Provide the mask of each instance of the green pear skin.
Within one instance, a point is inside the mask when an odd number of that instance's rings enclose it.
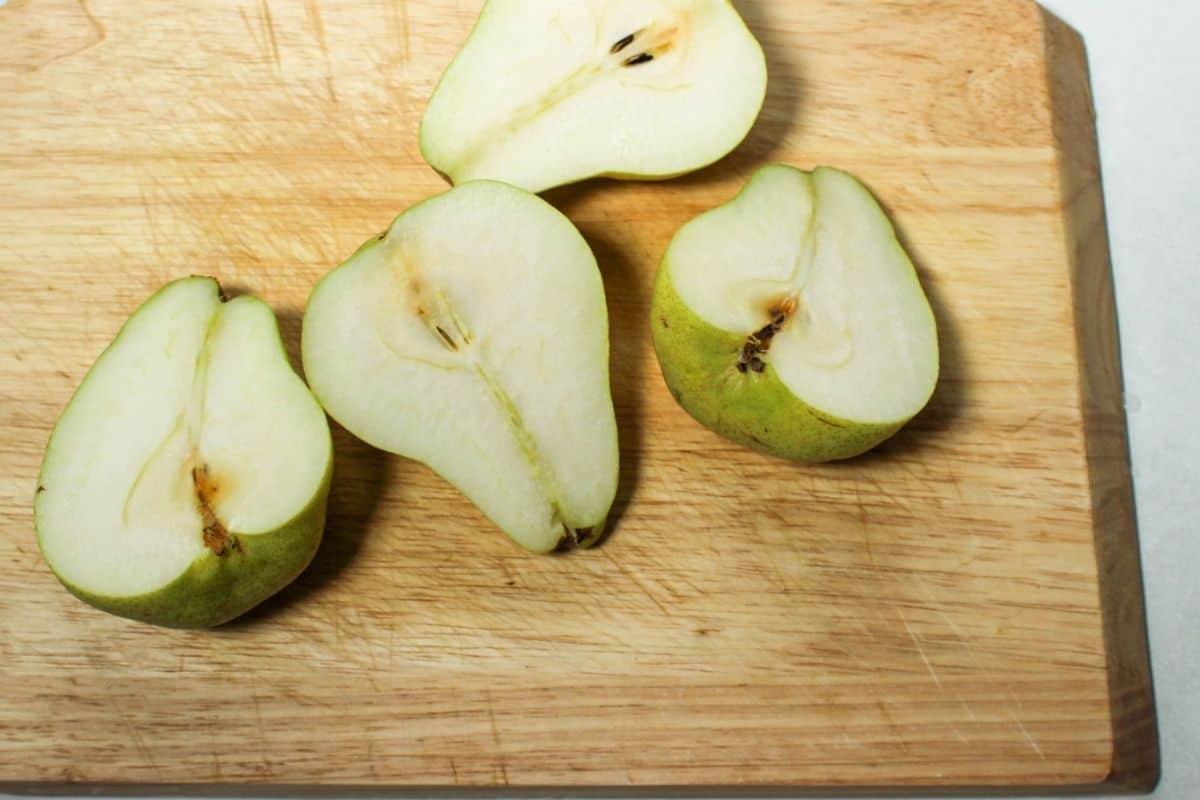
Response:
[[[313,503],[282,528],[268,535],[246,535],[232,531],[240,546],[219,557],[210,551],[196,559],[183,575],[161,589],[135,597],[109,597],[86,592],[56,574],[62,584],[75,596],[98,609],[122,617],[169,628],[208,628],[218,626],[237,618],[264,601],[295,580],[309,565],[318,550],[325,519],[331,470],[327,470],[323,488]]]
[[[793,396],[769,367],[764,373],[740,372],[730,366],[737,362],[746,338],[719,329],[700,319],[685,305],[674,290],[665,264],[656,277],[653,304],[653,341],[666,382],[676,400],[697,422],[729,439],[765,453],[797,461],[813,463],[853,458],[868,451],[900,430],[904,423],[889,425],[864,425],[826,415]]]
[[[652,339],[665,382],[679,404],[701,424],[722,436],[765,453],[803,463],[820,463],[854,458],[872,449],[899,432],[928,402],[937,380],[936,323],[911,262],[896,237],[893,227],[873,196],[856,178],[838,170],[820,168],[809,174],[782,164],[763,167],[734,200],[690,222],[674,239],[657,273],[652,304]],[[776,353],[764,354],[759,371],[745,368],[745,348],[753,328],[740,333],[722,329],[706,321],[684,301],[674,282],[673,248],[688,226],[705,226],[706,218],[734,208],[781,177],[807,182],[816,209],[820,185],[836,185],[843,195],[835,201],[845,207],[845,196],[855,199],[853,219],[843,229],[874,236],[887,263],[887,277],[901,287],[913,309],[923,344],[920,373],[932,376],[913,399],[909,412],[894,420],[865,422],[847,419],[810,405],[781,379],[772,361]],[[757,230],[745,234],[737,263],[753,263]],[[791,220],[781,220],[777,229],[792,237],[801,226]],[[756,206],[761,215],[770,215],[774,209],[769,204]],[[887,392],[887,385],[871,388]]]

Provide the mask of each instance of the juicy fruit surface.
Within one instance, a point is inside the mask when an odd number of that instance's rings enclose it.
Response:
[[[303,358],[310,384],[330,414],[358,437],[380,448],[422,461],[455,485],[518,543],[533,551],[547,551],[561,544],[585,544],[599,535],[615,493],[618,461],[616,427],[609,386],[607,317],[603,287],[594,257],[575,227],[541,199],[500,183],[469,183],[414,207],[397,219],[388,231],[322,280],[310,298],[303,329]]]
[[[282,554],[287,580],[306,565],[318,540],[331,456],[331,442],[324,414],[287,362],[271,309],[251,296],[222,303],[215,280],[194,278],[173,282],[147,301],[132,317],[86,377],[57,424],[46,453],[34,507],[39,543],[50,565],[69,588],[101,605],[145,596],[173,584],[206,561],[243,557],[258,535],[287,526],[305,511],[312,511],[316,528],[300,553]],[[239,594],[251,604],[282,586],[267,580]],[[200,608],[184,616],[197,624],[214,624]],[[246,610],[224,603],[218,612],[226,616]]]
[[[725,433],[740,428],[757,446],[807,461],[851,457],[878,443],[914,416],[928,402],[938,378],[937,326],[913,266],[897,241],[891,224],[871,194],[852,176],[827,168],[805,173],[790,167],[772,166],[761,169],[737,198],[685,225],[672,242],[659,275],[653,330],[664,375],[684,406],[704,423]],[[779,413],[773,425],[762,419]]]
[[[421,128],[421,150],[432,166],[458,183],[476,179],[498,179],[534,192],[595,176],[667,177],[697,169],[723,157],[746,136],[762,105],[766,88],[766,67],[761,48],[728,0],[489,0],[470,38],[447,71],[432,98]]]

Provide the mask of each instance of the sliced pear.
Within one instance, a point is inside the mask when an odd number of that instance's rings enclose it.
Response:
[[[734,149],[748,133],[764,103],[767,75],[762,49],[728,0],[488,0],[467,43],[445,73],[430,102],[420,134],[422,153],[433,167],[456,183],[493,178],[536,192],[599,175],[651,179],[680,175],[713,163]]]
[[[504,184],[476,181],[416,205],[319,283],[310,298],[303,326],[302,347],[305,370],[315,393],[330,414],[351,432],[373,446],[423,462],[454,484],[519,545],[536,552],[592,543],[600,536],[616,490],[618,462],[617,435],[608,374],[608,329],[604,291],[596,262],[584,239],[565,217],[539,198]]]
[[[936,322],[914,267],[898,241],[892,225],[871,193],[851,175],[823,167],[810,174],[785,165],[762,168],[734,200],[687,223],[672,241],[657,277],[652,319],[653,340],[665,380],[682,406],[701,423],[723,436],[773,454],[809,463],[849,458],[873,448],[897,432],[927,404],[938,380],[939,360]]]
[[[247,295],[224,304],[215,280],[191,277],[168,284],[139,308],[91,369],[57,423],[45,454],[35,501],[35,519],[39,545],[50,567],[70,591],[103,611],[173,628],[217,625],[243,613],[291,582],[309,564],[321,540],[332,462],[331,438],[325,415],[287,361],[273,313],[263,302]]]

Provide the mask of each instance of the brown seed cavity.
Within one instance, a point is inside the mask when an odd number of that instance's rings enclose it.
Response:
[[[191,474],[196,504],[202,523],[202,536],[204,545],[220,558],[231,552],[241,551],[241,543],[231,534],[217,516],[213,507],[219,491],[219,486],[211,476],[208,464],[193,467]]]
[[[622,67],[630,68],[649,63],[661,57],[678,45],[686,28],[683,22],[676,17],[668,21],[663,21],[651,24],[616,41],[609,50],[612,55],[619,55],[632,47],[636,52],[621,62]]]
[[[788,295],[769,309],[769,314],[773,319],[777,319],[781,317],[785,320],[793,315],[799,307],[799,299],[794,295]]]
[[[450,352],[459,352],[461,348],[471,344],[471,337],[452,310],[445,294],[435,287],[428,286],[416,274],[409,274],[407,278],[407,292],[411,300],[413,313],[420,319],[430,333]]]
[[[746,374],[750,372],[761,374],[766,371],[767,363],[764,358],[768,353],[775,338],[788,323],[799,307],[799,301],[796,296],[790,295],[768,305],[766,310],[769,322],[750,336],[742,347],[736,367],[739,373]]]

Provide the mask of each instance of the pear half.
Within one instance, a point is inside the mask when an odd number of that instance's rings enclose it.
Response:
[[[474,181],[428,200],[400,215],[387,232],[368,243],[320,282],[310,297],[303,326],[302,347],[305,370],[314,392],[331,415],[352,433],[375,447],[421,461],[455,485],[518,544],[535,552],[593,543],[601,534],[616,491],[618,463],[616,424],[609,386],[609,339],[604,289],[594,256],[580,234],[565,217],[538,197],[501,183]]]
[[[456,183],[477,179],[501,180],[534,192],[596,176],[656,179],[687,173],[719,160],[743,141],[764,103],[767,75],[762,49],[728,0],[488,0],[469,39],[445,73],[430,102],[419,133],[422,154],[433,167]]]
[[[851,175],[823,167],[810,174],[785,165],[762,168],[734,200],[693,220],[676,233],[657,276],[652,315],[653,340],[665,380],[680,404],[702,424],[730,439],[779,456],[805,462],[820,462],[855,457],[891,437],[929,402],[939,375],[937,325],[912,263],[897,240],[892,224],[869,191]]]
[[[35,521],[39,545],[50,567],[69,591],[98,608],[122,616],[171,627],[203,627],[219,624],[240,615],[289,583],[310,563],[322,536],[332,463],[332,444],[326,416],[287,361],[272,310],[260,300],[247,296],[223,303],[216,280],[190,277],[167,285],[137,310],[85,378],[56,425],[46,451],[35,500]]]

